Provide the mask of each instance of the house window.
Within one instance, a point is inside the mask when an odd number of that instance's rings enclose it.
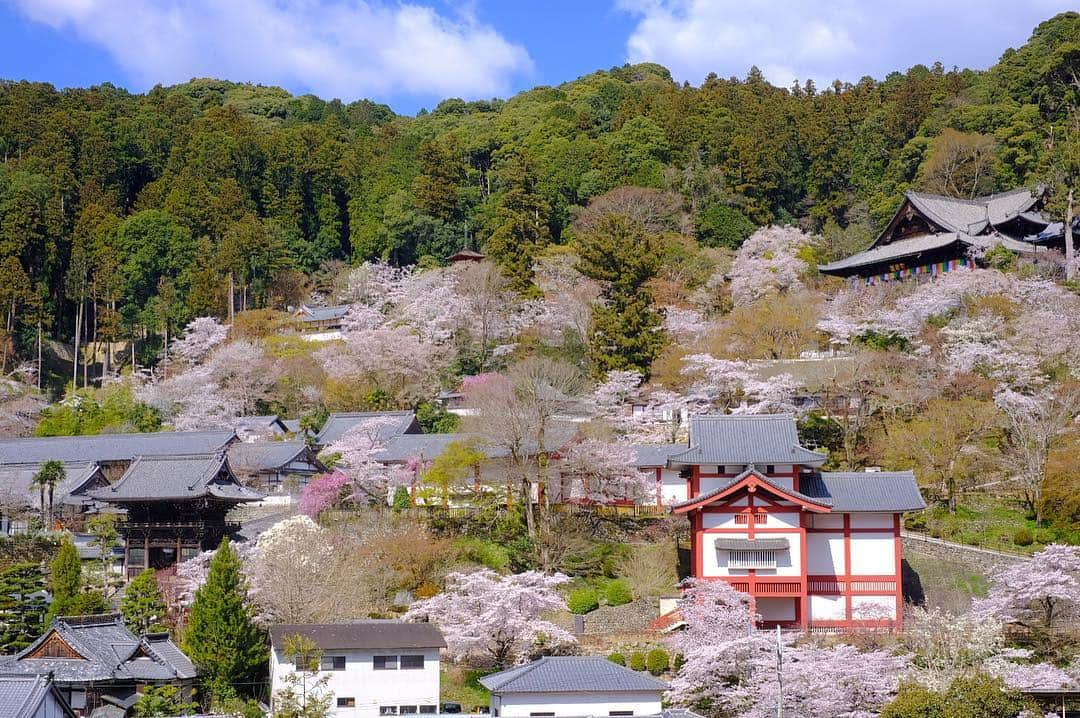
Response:
[[[355,697],[337,697],[336,705],[340,708],[352,708],[356,707],[356,701]]]
[[[634,712],[631,710],[618,710],[616,711],[609,711],[608,716],[633,716]]]
[[[324,655],[321,660],[321,671],[342,671],[346,670],[346,661],[345,656],[328,656]]]
[[[735,515],[735,525],[748,525],[750,514],[746,513],[740,513]],[[761,512],[756,512],[754,515],[754,523],[758,525],[766,524],[767,520],[767,513]]]
[[[776,552],[772,550],[729,550],[729,568],[747,569],[776,568]]]
[[[146,555],[144,547],[127,547],[127,564],[130,566],[145,566]]]
[[[767,475],[771,475],[775,474],[775,465],[766,465],[766,473]]]
[[[373,670],[397,670],[398,666],[398,657],[395,655],[377,655],[373,657]]]
[[[424,655],[402,655],[400,658],[400,668],[404,670],[407,669],[424,669]]]
[[[79,710],[83,710],[87,707],[86,694],[86,690],[72,690],[70,694],[69,702],[72,709]]]
[[[436,705],[419,705],[419,714],[436,714],[438,711]]]
[[[399,715],[412,715],[418,713],[418,707],[415,705],[399,705]]]
[[[397,706],[389,705],[391,706],[380,706],[379,711],[379,716],[390,716],[397,715]]]

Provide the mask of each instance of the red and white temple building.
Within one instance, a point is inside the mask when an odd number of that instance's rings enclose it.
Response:
[[[691,527],[691,573],[694,578],[726,580],[735,588],[751,595],[764,628],[778,626],[802,630],[871,627],[901,628],[903,616],[901,522],[903,513],[926,508],[912,472],[825,473],[819,470],[827,457],[799,445],[794,417],[788,415],[699,416],[691,419],[689,445],[668,455],[667,470],[678,470],[687,483],[687,498],[673,505],[674,513],[688,515]]]

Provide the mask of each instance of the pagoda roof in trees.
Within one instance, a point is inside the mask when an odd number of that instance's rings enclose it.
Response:
[[[913,191],[906,192],[904,200],[891,220],[868,248],[851,256],[819,267],[821,272],[843,276],[856,273],[858,268],[910,259],[936,261],[942,252],[952,249],[955,254],[971,248],[983,251],[999,245],[1015,252],[1032,252],[1035,246],[1025,239],[1045,230],[1049,223],[1038,211],[1044,196],[1044,189],[1039,187],[1034,190],[1023,188],[972,199],[964,199]]]
[[[88,491],[108,484],[107,479],[98,464],[91,462],[63,462],[63,466],[65,478],[54,487],[53,494],[55,504],[81,505],[90,502]],[[10,506],[21,505],[36,505],[39,489],[33,485],[33,478],[44,462],[0,464],[0,502]]]
[[[136,458],[117,482],[108,487],[92,491],[90,497],[103,501],[117,504],[175,500],[212,499],[235,503],[260,500],[263,495],[240,484],[230,468],[224,452],[211,454]]]
[[[819,466],[825,462],[827,456],[802,447],[799,442],[794,416],[789,414],[763,414],[759,415],[706,415],[690,417],[689,446],[680,451],[668,454],[669,465],[752,465],[785,464]]]
[[[422,431],[416,419],[415,411],[403,411],[367,412],[353,412],[331,413],[314,439],[314,443],[323,447],[338,441],[350,430],[371,419],[388,419],[392,420],[379,429],[377,438],[381,442],[385,442],[395,436],[402,434],[418,434]]]
[[[824,498],[811,496],[791,489],[761,473],[752,467],[748,468],[722,485],[713,490],[674,505],[672,509],[675,514],[687,513],[743,492],[755,493],[759,491],[770,494],[777,498],[794,503],[809,511],[817,513],[830,513],[833,509],[832,501]]]
[[[199,431],[109,434],[62,437],[41,437],[0,440],[0,464],[12,464],[39,463],[51,460],[66,462],[118,462],[129,461],[138,456],[151,456],[208,453],[222,450],[237,438],[232,429]]]

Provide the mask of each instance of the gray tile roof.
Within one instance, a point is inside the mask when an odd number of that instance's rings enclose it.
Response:
[[[65,479],[54,488],[54,504],[82,505],[90,501],[87,490],[108,484],[107,480],[97,464],[89,462],[64,462]],[[33,477],[41,467],[42,463],[8,464],[0,464],[0,501],[12,506],[20,502],[27,506],[36,506],[39,501],[39,490],[33,484]]]
[[[611,662],[600,656],[567,656],[563,657],[545,657],[533,662],[486,676],[480,679],[480,683],[494,694],[565,692],[585,692],[593,694],[608,692],[624,692],[628,691],[659,692],[667,689],[667,684],[645,673],[638,672]]]
[[[690,417],[690,446],[682,451],[670,455],[671,464],[722,464],[738,465],[797,464],[817,466],[825,462],[827,456],[806,449],[799,444],[794,416],[787,414],[765,414],[761,415],[710,415]]]
[[[896,472],[830,472],[800,476],[800,489],[805,495],[831,502],[833,512],[842,513],[867,512],[901,512],[922,510],[926,505],[912,471]]]
[[[287,636],[302,635],[312,640],[320,649],[406,649],[443,648],[447,645],[441,633],[435,624],[422,622],[412,623],[396,620],[365,620],[326,624],[279,624],[270,627],[271,644],[281,648]]]
[[[73,717],[75,715],[60,696],[47,676],[43,675],[0,675],[0,716],[7,718],[36,718],[40,715],[47,715],[51,718]],[[56,705],[60,706],[63,712],[60,716],[52,712],[47,713],[38,711],[51,693],[54,697]]]
[[[322,470],[322,466],[304,441],[296,440],[292,441],[273,441],[237,442],[229,446],[227,455],[230,466],[237,472],[251,471],[258,472],[269,472],[282,470],[289,464],[297,460],[311,462],[315,471]]]
[[[0,664],[0,672],[27,674],[45,674],[52,673],[57,684],[64,685],[92,682],[100,683],[141,681],[158,682],[195,678],[196,672],[190,661],[165,634],[153,634],[138,638],[125,627],[119,614],[57,618],[49,630],[23,651]],[[31,658],[34,651],[55,631],[81,658]]]
[[[407,434],[420,433],[420,428],[416,420],[415,413],[411,411],[392,411],[388,412],[362,412],[334,413],[330,414],[319,433],[315,436],[315,443],[321,446],[326,446],[340,439],[350,430],[369,419],[386,417],[395,420],[394,425],[389,425],[380,430],[379,439],[384,442],[399,434]]]
[[[296,315],[301,321],[317,321],[338,320],[344,318],[350,309],[350,305],[341,305],[322,307],[316,307],[304,305],[297,310]]]
[[[148,500],[215,498],[236,502],[253,501],[263,498],[262,494],[240,485],[233,474],[223,453],[149,457],[138,457],[117,482],[107,487],[90,492],[92,498],[113,503]]]
[[[112,434],[66,437],[46,437],[0,440],[0,464],[15,463],[38,463],[50,460],[69,462],[101,462],[128,461],[137,456],[156,456],[174,454],[212,453],[221,450],[236,438],[232,430],[210,430],[205,431]]]
[[[891,260],[914,256],[937,249],[947,247],[959,241],[959,236],[955,233],[943,233],[922,235],[894,241],[887,244],[874,246],[850,256],[818,267],[821,272],[828,272],[875,264]]]
[[[673,505],[673,509],[680,509],[697,505],[710,500],[723,494],[732,487],[741,482],[747,477],[752,475],[765,484],[774,488],[779,492],[800,500],[826,508],[831,508],[832,504],[830,500],[820,497],[816,497],[800,492],[794,491],[751,467],[726,481],[719,486],[712,490]]]
[[[489,443],[484,437],[477,434],[459,433],[449,434],[403,434],[390,438],[383,449],[374,455],[378,461],[386,463],[402,463],[413,459],[428,460],[435,458],[454,442],[472,442],[490,459],[506,458],[511,454],[505,446]],[[548,452],[559,451],[571,443],[578,435],[578,427],[573,424],[564,422],[551,425],[546,432],[545,444]],[[529,442],[523,448],[532,455],[537,449],[535,442]]]
[[[634,465],[638,468],[666,467],[670,456],[686,450],[688,446],[681,444],[640,444],[634,446],[636,456]]]
[[[281,421],[288,431],[292,433],[300,433],[300,419],[286,419]]]
[[[286,433],[288,429],[284,422],[276,415],[254,415],[239,417],[233,422],[238,429],[245,429],[252,432],[263,432]]]

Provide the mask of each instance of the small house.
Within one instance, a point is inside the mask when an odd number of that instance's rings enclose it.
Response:
[[[322,655],[318,673],[330,676],[326,688],[334,694],[331,704],[332,715],[342,718],[359,718],[438,713],[440,693],[440,652],[447,644],[437,627],[430,623],[411,623],[395,620],[365,620],[352,622],[325,624],[279,624],[270,628],[271,648],[270,668],[272,689],[274,695],[286,685],[285,677],[297,670],[295,657],[288,655],[286,645],[288,637],[299,636],[311,641]]]
[[[666,683],[648,674],[632,670],[597,656],[561,656],[544,658],[483,677],[479,682],[490,691],[490,707],[492,716],[503,718],[563,718],[593,716],[654,716],[662,713],[662,696],[668,687]]]
[[[76,718],[74,713],[50,678],[44,675],[0,675],[0,716],[7,718]]]

